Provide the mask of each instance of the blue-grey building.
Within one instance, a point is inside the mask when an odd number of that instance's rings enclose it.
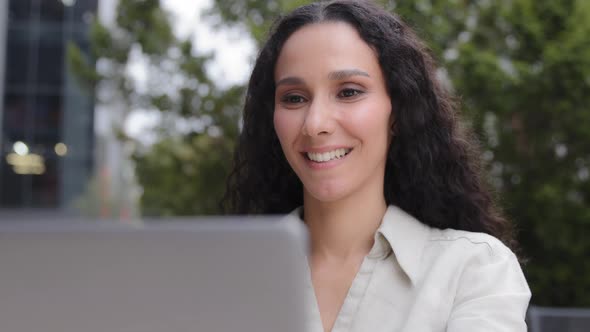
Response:
[[[83,50],[89,51],[89,33],[90,23],[97,10],[97,0],[0,0],[0,174],[0,208],[65,208],[83,192],[92,172],[94,149],[94,99],[92,92],[82,89],[69,71],[66,56],[68,42],[73,42]]]

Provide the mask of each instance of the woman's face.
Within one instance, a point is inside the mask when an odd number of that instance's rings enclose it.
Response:
[[[278,58],[274,74],[276,87],[275,96],[274,127],[287,160],[303,184],[305,193],[320,201],[332,202],[354,195],[378,190],[382,193],[391,119],[391,102],[386,90],[385,82],[375,53],[361,38],[353,27],[342,21],[308,25],[296,31],[285,43]]]

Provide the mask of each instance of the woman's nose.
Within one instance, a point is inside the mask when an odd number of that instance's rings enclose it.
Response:
[[[305,122],[302,128],[302,134],[311,137],[322,135],[332,134],[334,130],[334,123],[328,103],[321,100],[321,98],[314,98],[310,104],[306,114]]]

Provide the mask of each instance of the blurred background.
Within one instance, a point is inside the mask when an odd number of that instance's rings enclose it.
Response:
[[[309,1],[269,0],[0,0],[0,169],[0,219],[14,219],[24,215],[40,218],[72,215],[134,223],[143,216],[199,215],[220,213],[218,202],[223,194],[239,124],[245,85],[258,48],[275,17]],[[447,0],[383,0],[378,2],[402,16],[428,44],[439,61],[439,75],[459,97],[466,124],[474,129],[480,138],[491,185],[497,190],[500,203],[516,225],[525,261],[523,268],[533,292],[532,304],[555,307],[590,307],[590,60],[590,0]]]

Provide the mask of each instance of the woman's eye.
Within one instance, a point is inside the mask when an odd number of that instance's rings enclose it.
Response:
[[[305,100],[302,96],[296,95],[288,95],[282,98],[282,102],[291,104],[295,104],[304,102]]]
[[[362,91],[355,89],[347,88],[349,89],[343,89],[339,94],[340,97],[347,98],[355,97],[356,96],[362,94]]]

